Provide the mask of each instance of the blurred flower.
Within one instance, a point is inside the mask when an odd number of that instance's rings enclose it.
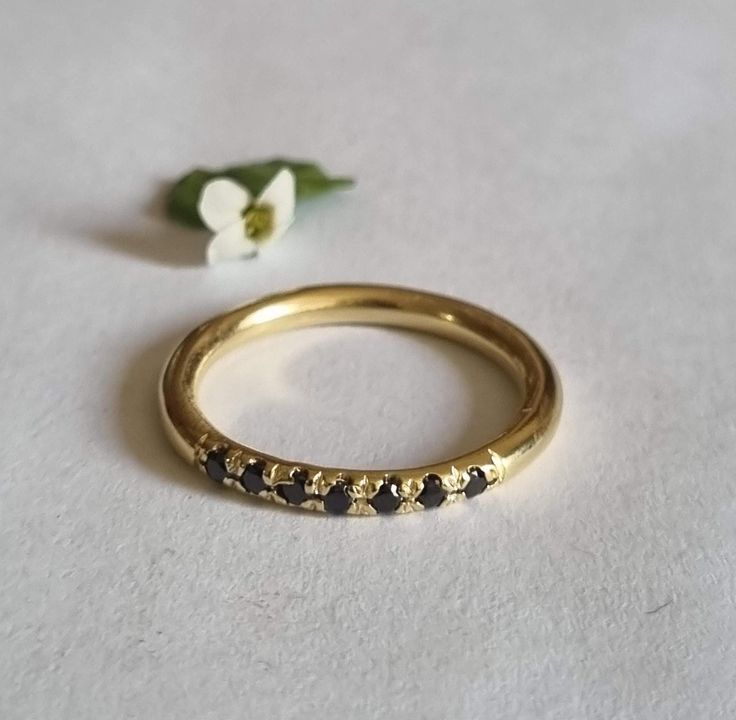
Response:
[[[231,179],[223,177],[214,179],[206,183],[202,189],[197,206],[198,213],[206,226],[215,233],[207,247],[207,261],[211,264],[223,260],[254,256],[261,244],[279,237],[285,233],[293,221],[295,204],[295,176],[291,170],[285,167],[279,171],[254,200],[246,188]]]

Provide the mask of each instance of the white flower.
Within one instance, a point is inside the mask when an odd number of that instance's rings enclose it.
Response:
[[[295,203],[295,176],[289,168],[282,168],[254,200],[246,188],[229,178],[217,178],[206,183],[201,192],[198,202],[198,212],[205,225],[215,233],[207,248],[207,260],[210,264],[223,260],[256,255],[258,245],[281,236],[293,222]]]

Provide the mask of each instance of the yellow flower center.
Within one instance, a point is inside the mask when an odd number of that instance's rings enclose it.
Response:
[[[274,230],[274,209],[271,205],[263,204],[255,204],[247,208],[243,214],[246,234],[249,238],[255,242],[263,241],[268,239]]]

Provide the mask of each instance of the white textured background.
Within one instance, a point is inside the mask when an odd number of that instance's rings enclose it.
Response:
[[[34,718],[412,718],[679,719],[736,717],[736,58],[736,5],[730,0],[593,3],[586,0],[503,2],[94,2],[5,2],[0,27],[1,396],[0,716],[7,720]],[[172,454],[159,431],[154,394],[156,374],[173,342],[196,322],[264,293],[307,283],[353,280],[399,283],[454,294],[506,314],[538,338],[559,366],[567,399],[558,438],[538,461],[502,489],[447,511],[390,519],[340,519],[291,513],[213,488]],[[494,373],[462,350],[402,333],[358,330],[297,332],[225,360],[204,388],[204,402],[222,427],[267,446],[327,461],[405,463],[459,449],[502,420],[508,400]],[[198,264],[205,238],[161,218],[161,184],[196,165],[255,159],[276,153],[314,159],[360,180],[356,191],[305,206],[293,231],[254,262],[207,269]]]

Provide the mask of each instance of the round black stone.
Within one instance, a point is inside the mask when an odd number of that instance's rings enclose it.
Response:
[[[486,490],[488,485],[485,474],[480,467],[475,466],[468,469],[467,473],[469,478],[468,482],[464,490],[466,497],[470,498],[480,494]]]
[[[204,466],[206,472],[209,477],[216,482],[222,483],[228,475],[226,460],[227,449],[224,449],[210,451],[207,455]]]
[[[434,508],[439,506],[444,500],[447,494],[442,485],[441,477],[435,474],[429,473],[423,479],[423,488],[417,499],[425,508]]]
[[[342,514],[346,513],[352,503],[352,498],[348,495],[346,485],[341,482],[333,486],[323,498],[324,509],[329,513],[334,514]]]
[[[268,488],[263,479],[263,475],[265,464],[259,461],[248,463],[239,480],[240,484],[248,491],[252,493],[257,494]]]
[[[369,503],[379,514],[384,513],[390,513],[395,511],[401,503],[401,499],[398,488],[399,482],[398,478],[392,477],[386,479],[374,497],[370,498]]]
[[[295,505],[300,505],[309,498],[305,490],[305,483],[308,478],[308,472],[305,470],[297,470],[291,474],[291,483],[283,483],[276,486],[276,493],[290,504]]]

